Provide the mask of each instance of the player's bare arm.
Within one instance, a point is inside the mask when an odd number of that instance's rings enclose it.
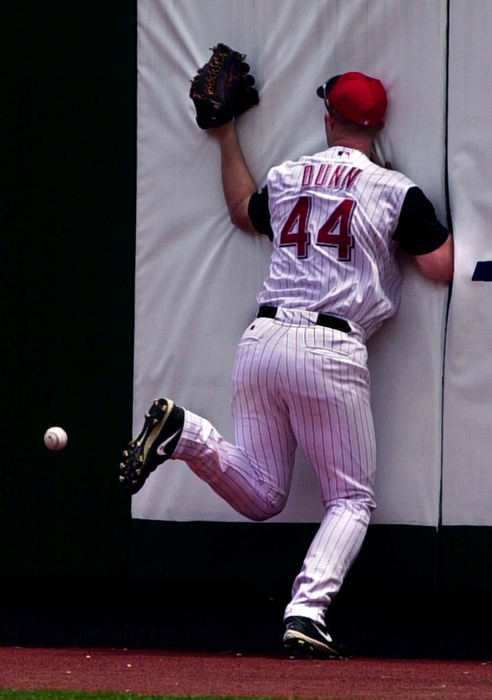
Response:
[[[433,280],[449,283],[452,280],[454,267],[454,253],[453,238],[451,233],[444,243],[438,248],[430,253],[414,256],[419,271],[425,276]]]
[[[255,229],[248,214],[248,205],[251,196],[257,189],[243,156],[236,132],[234,120],[231,120],[222,126],[210,129],[209,133],[218,139],[220,145],[221,157],[222,182],[225,197],[232,223],[241,230],[254,233]]]

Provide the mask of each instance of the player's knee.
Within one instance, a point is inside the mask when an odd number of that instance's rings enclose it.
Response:
[[[256,522],[263,522],[267,520],[272,516],[264,512],[259,512],[255,511],[254,513],[250,513],[248,518]]]
[[[285,494],[279,494],[274,497],[267,500],[263,501],[260,507],[254,509],[254,513],[249,514],[251,519],[259,522],[267,520],[279,514],[284,508],[287,500]]]
[[[334,513],[338,512],[341,514],[344,512],[350,512],[355,517],[369,521],[371,512],[375,507],[375,502],[365,494],[361,497],[341,498],[325,503],[325,510]]]

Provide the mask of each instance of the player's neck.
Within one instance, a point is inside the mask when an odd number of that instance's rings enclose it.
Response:
[[[329,144],[330,147],[343,147],[358,150],[364,154],[368,157],[370,157],[372,145],[370,141],[366,139],[361,138],[344,136],[345,137],[334,138]]]

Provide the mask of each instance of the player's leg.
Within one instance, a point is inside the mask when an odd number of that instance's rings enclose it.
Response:
[[[348,499],[343,499],[330,505],[305,557],[301,570],[294,582],[292,590],[292,598],[286,609],[285,616],[299,615],[308,617],[324,625],[327,608],[340,589],[347,573],[359,552],[365,537],[370,518],[370,509],[366,504]]]
[[[362,545],[370,519],[370,510],[369,505],[348,499],[341,499],[328,507],[326,514],[308,550],[301,569],[294,582],[292,589],[292,598],[285,611],[285,627],[284,644],[291,649],[305,644],[322,654],[333,657],[344,657],[345,651],[330,635],[325,625],[326,610],[331,602],[340,589],[344,580]]]
[[[322,330],[307,336],[307,346],[303,358],[303,370],[293,388],[298,396],[291,413],[295,433],[300,445],[316,471],[326,510],[326,514],[304,560],[303,566],[293,585],[292,598],[286,610],[286,628],[292,623],[292,618],[305,618],[307,623],[312,622],[326,635],[326,631],[323,627],[327,608],[338,591],[363,542],[374,504],[373,489],[375,466],[375,447],[374,430],[369,398],[369,378],[365,347],[356,339],[329,330]],[[287,640],[306,637],[302,631],[285,629]]]
[[[284,507],[290,487],[296,443],[288,419],[288,407],[281,395],[281,388],[278,384],[278,365],[282,361],[284,329],[270,319],[258,319],[245,331],[238,347],[233,373],[233,410],[235,430],[235,444],[228,443],[209,422],[189,411],[185,411],[185,426],[174,457],[184,460],[193,471],[206,482],[237,511],[253,520],[263,520],[276,514]]]
[[[178,441],[165,427],[155,440],[156,447],[149,452],[162,461],[170,456],[185,461],[192,470],[207,483],[237,511],[251,519],[263,520],[279,512],[284,506],[290,486],[295,448],[295,440],[288,423],[288,410],[285,403],[277,394],[276,371],[281,355],[278,333],[270,319],[260,319],[245,332],[238,349],[233,376],[234,395],[233,404],[236,444],[226,441],[209,421],[188,410],[179,409],[182,413]],[[173,440],[173,451],[169,452],[167,440]],[[129,462],[127,457],[122,464]]]

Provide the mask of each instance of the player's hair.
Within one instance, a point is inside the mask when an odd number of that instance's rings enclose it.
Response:
[[[373,140],[375,139],[382,126],[371,127],[357,124],[346,119],[330,106],[329,112],[335,119],[339,125],[343,127],[344,131],[351,134],[351,135],[369,137]]]

